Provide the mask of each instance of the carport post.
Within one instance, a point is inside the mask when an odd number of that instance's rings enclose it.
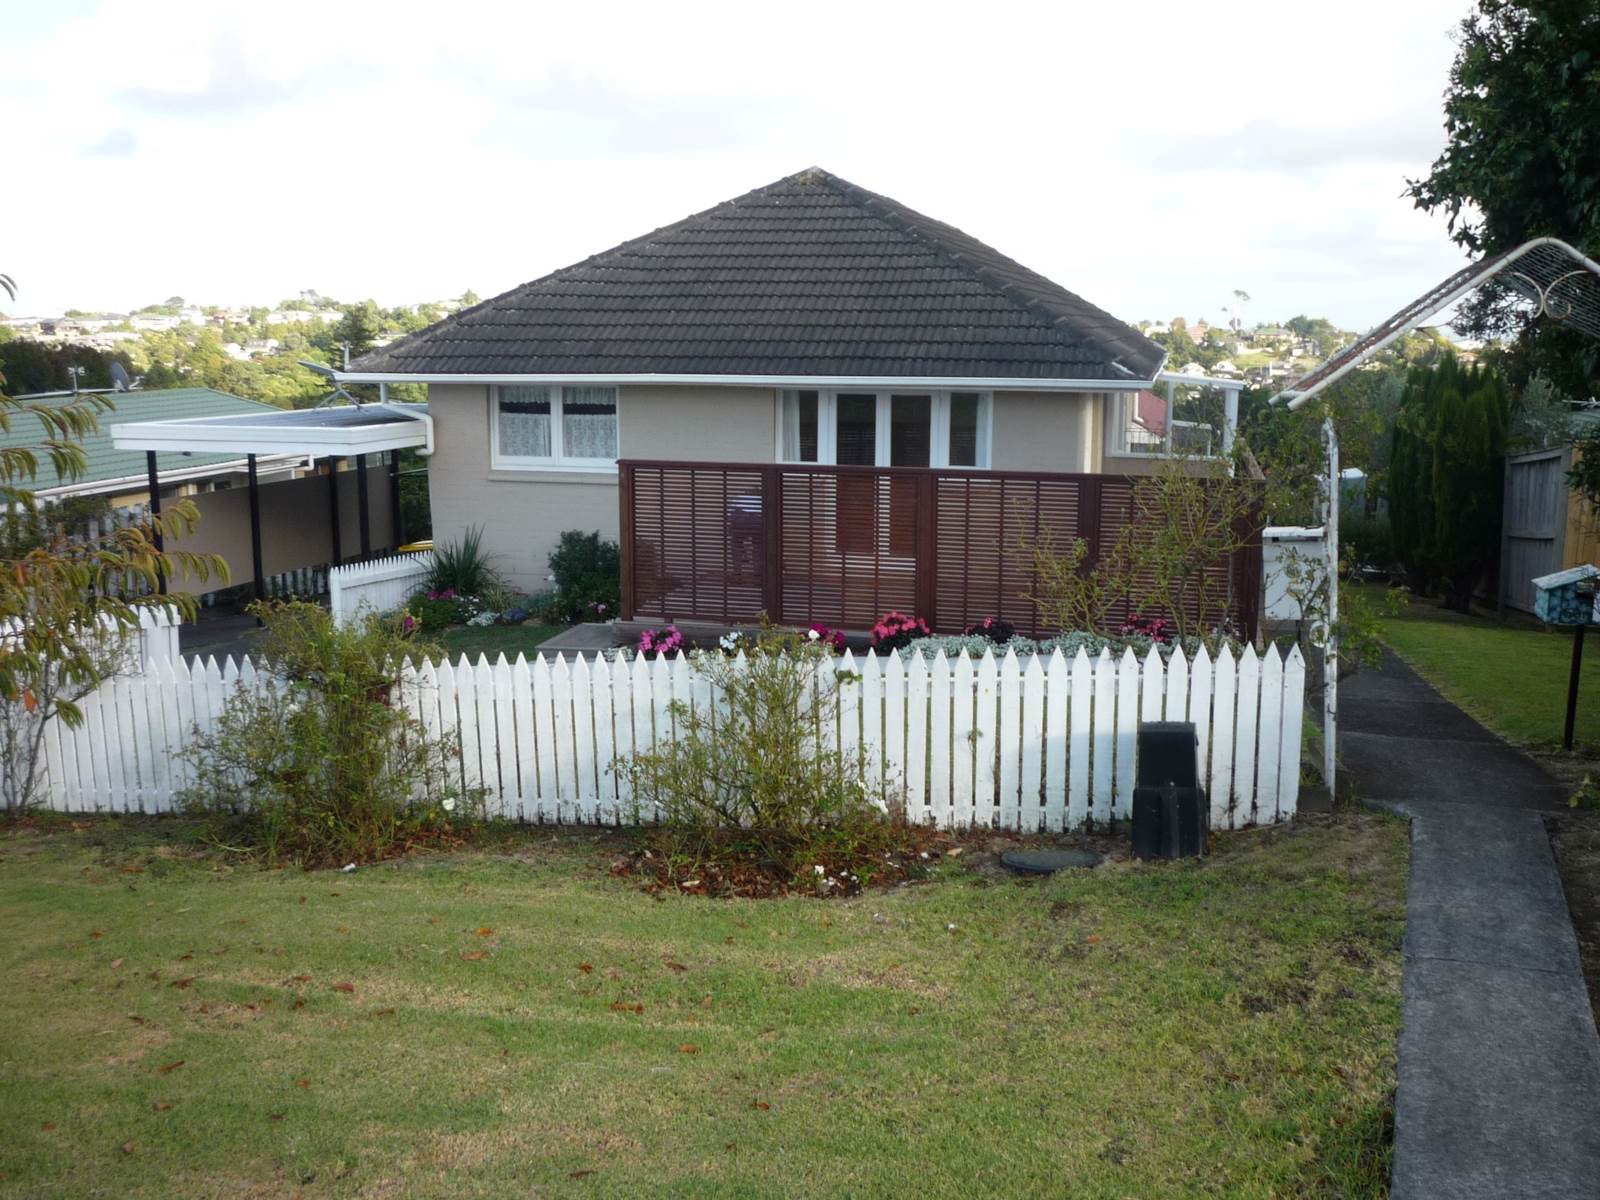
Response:
[[[331,551],[333,568],[342,565],[342,537],[337,456],[327,459],[328,473],[328,484],[331,527]]]
[[[259,486],[257,468],[257,456],[252,453],[247,456],[249,502],[254,594],[257,602],[265,598],[264,576],[260,518]]]
[[[358,506],[361,557],[364,562],[371,557],[369,500],[368,491],[366,454],[358,454],[356,458],[358,486]]]
[[[159,518],[161,513],[157,461],[157,452],[151,449],[147,454],[147,463],[149,498],[149,508],[152,518]],[[168,587],[164,566],[158,564],[157,571],[158,594],[167,595]],[[164,538],[158,525],[153,525],[153,545],[158,552],[164,551]]]
[[[396,449],[389,452],[389,493],[391,514],[391,548],[396,549],[407,541],[404,535],[401,505],[400,472],[400,451]]]

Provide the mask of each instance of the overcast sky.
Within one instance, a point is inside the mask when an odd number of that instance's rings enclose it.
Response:
[[[1466,0],[1246,0],[1232,3],[872,4],[413,3],[0,0],[6,67],[0,81],[8,173],[1,268],[21,286],[14,313],[139,306],[177,294],[202,303],[264,303],[308,289],[391,304],[504,289],[813,164],[966,230],[1123,318],[1225,317],[1234,288],[1250,293],[1246,321],[1318,313],[1364,329],[1461,264],[1441,221],[1416,212],[1400,191],[1442,148],[1441,98]]]

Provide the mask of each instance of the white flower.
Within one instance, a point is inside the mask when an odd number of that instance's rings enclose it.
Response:
[[[455,807],[455,802],[454,798],[446,798],[440,803],[444,811],[449,812],[453,811]]]
[[[825,869],[823,865],[819,864],[814,867],[815,875],[821,876],[825,875]]]
[[[818,640],[820,636],[819,631],[812,629],[807,631],[807,639],[814,642]]]

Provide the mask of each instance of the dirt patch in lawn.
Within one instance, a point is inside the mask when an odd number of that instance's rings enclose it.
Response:
[[[1552,844],[1578,943],[1582,967],[1597,1021],[1600,1021],[1600,812],[1575,811],[1549,819]]]

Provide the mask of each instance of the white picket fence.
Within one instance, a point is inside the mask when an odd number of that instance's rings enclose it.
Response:
[[[327,572],[330,609],[336,624],[349,624],[360,612],[387,613],[402,607],[423,584],[432,565],[432,552],[390,557],[336,567]]]
[[[1221,829],[1285,821],[1296,813],[1305,671],[1298,648],[1282,659],[1275,647],[1259,658],[1252,647],[1242,654],[1136,658],[1134,654],[1019,659],[1016,655],[925,659],[844,655],[819,676],[820,686],[841,688],[838,726],[819,733],[825,743],[861,757],[870,779],[903,801],[911,819],[946,825],[1061,830],[1128,816],[1135,773],[1136,729],[1141,720],[1190,720],[1198,727],[1200,779],[1209,787],[1211,827]],[[673,701],[703,709],[718,702],[707,679],[681,657],[657,660],[519,659],[423,665],[404,674],[400,700],[430,732],[459,738],[463,783],[486,790],[491,813],[522,821],[626,823],[638,815],[617,762],[673,736]],[[115,679],[85,704],[81,728],[53,727],[47,745],[50,806],[67,811],[168,811],[191,773],[179,754],[197,729],[210,730],[235,687],[254,685],[258,675],[248,660],[188,664],[175,655],[137,676]]]

